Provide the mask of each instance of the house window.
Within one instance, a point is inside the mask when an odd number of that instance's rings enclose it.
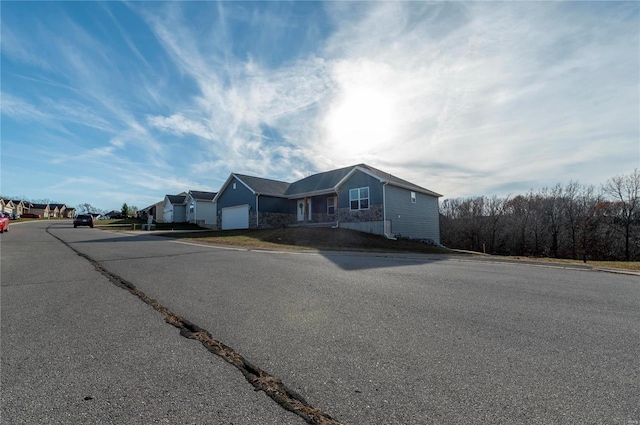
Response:
[[[416,193],[412,191],[411,194],[411,201],[412,203],[416,203]]]
[[[369,209],[369,187],[364,187],[362,188],[350,189],[349,193],[350,203],[350,209],[353,211],[358,210]]]
[[[335,210],[336,198],[334,197],[330,197],[328,198],[327,199],[327,214],[329,215],[333,215],[335,214]]]
[[[236,188],[236,183],[234,182],[232,186],[233,190],[237,189]]]

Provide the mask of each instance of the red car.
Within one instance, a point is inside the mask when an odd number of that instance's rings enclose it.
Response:
[[[8,231],[9,227],[10,214],[5,212],[0,212],[0,233]]]
[[[21,218],[41,218],[41,216],[42,215],[38,214],[25,213],[21,215]]]

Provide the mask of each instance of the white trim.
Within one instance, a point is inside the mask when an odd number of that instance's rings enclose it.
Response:
[[[327,200],[327,212],[326,210],[327,215],[334,215],[336,214],[337,206],[337,196],[330,196],[326,198]],[[329,205],[329,200],[333,200],[333,204],[332,207],[334,211],[331,214],[329,211],[330,206]]]
[[[362,187],[354,188],[350,188],[349,191],[349,207],[350,211],[355,211],[368,210],[370,209],[371,201],[370,202],[371,194],[370,187],[368,186],[364,186]],[[351,204],[355,199],[352,200],[351,193],[352,191],[356,191],[358,192],[358,196],[357,200],[358,204],[358,208],[357,209],[353,209],[351,205]],[[362,198],[360,194],[360,190],[367,188],[367,196],[366,198]],[[361,205],[361,201],[364,199],[368,200],[367,201],[367,207],[362,209]]]

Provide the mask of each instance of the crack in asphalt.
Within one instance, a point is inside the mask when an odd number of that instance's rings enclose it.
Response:
[[[162,314],[166,322],[179,329],[181,336],[199,341],[210,352],[220,357],[238,369],[249,383],[253,386],[255,391],[262,391],[283,408],[303,418],[307,423],[317,425],[343,425],[320,409],[312,406],[300,395],[286,386],[281,380],[251,363],[240,354],[232,348],[217,340],[206,330],[172,312],[157,301],[147,296],[132,283],[111,272],[105,268],[96,260],[77,250],[64,240],[49,231],[50,226],[45,229],[48,234],[57,239],[72,250],[79,256],[90,262],[96,270],[106,277],[115,285],[127,291]]]

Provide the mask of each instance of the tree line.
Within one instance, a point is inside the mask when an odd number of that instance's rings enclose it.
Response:
[[[523,195],[500,197],[496,196],[446,199],[440,204],[441,243],[448,247],[496,254],[590,260],[640,260],[640,172],[637,168],[632,173],[619,175],[610,179],[599,188],[572,181],[567,184],[558,183],[554,187],[530,191]]]

